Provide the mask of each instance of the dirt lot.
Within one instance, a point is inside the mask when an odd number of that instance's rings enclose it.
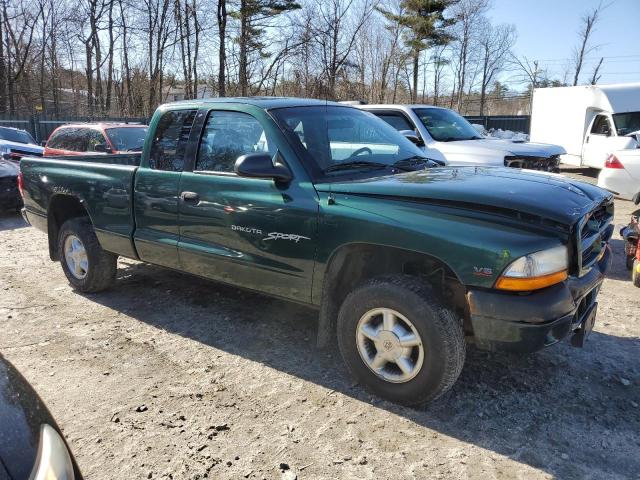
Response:
[[[462,377],[450,393],[425,410],[402,408],[371,396],[349,378],[335,348],[320,352],[314,348],[315,313],[300,307],[127,260],[121,260],[117,285],[110,292],[83,296],[71,290],[59,265],[48,260],[45,235],[26,226],[18,216],[3,216],[0,225],[0,351],[24,373],[38,391],[61,424],[85,476],[92,479],[157,478],[419,478],[577,478],[640,478],[640,290],[633,288],[623,262],[623,248],[616,231],[612,244],[615,255],[613,268],[601,291],[597,326],[585,349],[574,349],[565,343],[527,357],[485,353],[470,349]],[[616,224],[626,223],[633,204],[617,200]]]

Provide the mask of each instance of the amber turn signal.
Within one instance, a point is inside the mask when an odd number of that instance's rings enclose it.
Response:
[[[567,279],[568,275],[566,269],[558,272],[541,276],[524,278],[512,277],[500,277],[495,284],[497,289],[512,291],[529,291],[541,289],[561,282]]]

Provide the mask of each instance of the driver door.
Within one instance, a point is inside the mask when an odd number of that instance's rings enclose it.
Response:
[[[260,120],[246,112],[231,110],[214,110],[202,113],[206,116],[201,133],[194,165],[182,174],[179,191],[180,238],[178,248],[182,269],[197,275],[307,303],[311,298],[311,284],[316,246],[319,200],[312,183],[296,178],[286,184],[280,184],[271,179],[239,177],[234,171],[235,160],[241,155],[257,152],[267,152],[272,155],[280,155],[276,138],[269,134]]]
[[[608,116],[603,114],[598,114],[593,120],[587,136],[583,145],[582,164],[593,168],[602,169],[607,158],[615,149],[615,134]]]

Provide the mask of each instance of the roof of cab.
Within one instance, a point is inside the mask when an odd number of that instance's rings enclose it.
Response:
[[[190,104],[195,105],[205,105],[222,103],[229,104],[242,104],[253,105],[265,109],[312,106],[323,106],[327,105],[338,106],[345,106],[333,101],[303,98],[287,97],[279,97],[257,96],[255,97],[222,97],[212,98],[183,100],[166,104],[166,106]]]

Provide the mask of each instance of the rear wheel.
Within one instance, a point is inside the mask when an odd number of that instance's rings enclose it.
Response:
[[[437,299],[430,287],[414,277],[399,275],[375,278],[349,294],[341,307],[338,319],[338,340],[341,354],[353,376],[370,390],[382,397],[401,404],[412,405],[420,404],[433,400],[444,393],[454,384],[462,369],[465,357],[465,344],[461,321]]]
[[[85,218],[73,218],[64,223],[60,230],[58,241],[58,251],[63,271],[74,288],[82,292],[97,292],[109,288],[115,280],[117,267],[117,256],[103,250],[98,241],[90,221]]]

